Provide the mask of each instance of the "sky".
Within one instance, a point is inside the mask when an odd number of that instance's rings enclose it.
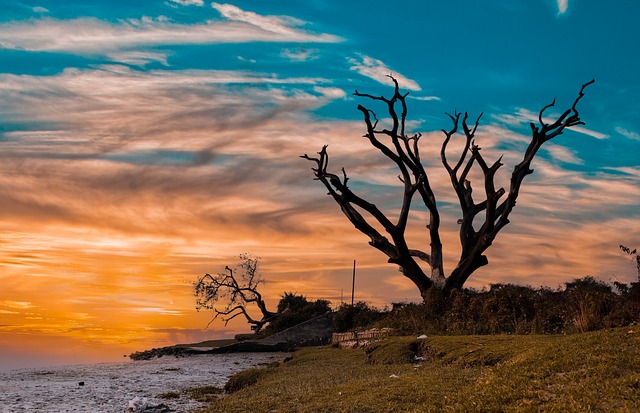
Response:
[[[488,160],[504,155],[499,182],[505,183],[530,139],[529,121],[535,120],[540,109],[557,97],[557,106],[545,112],[549,119],[571,106],[583,83],[595,78],[578,107],[585,125],[563,133],[541,149],[508,224],[488,251],[489,265],[474,273],[467,286],[481,289],[497,282],[555,287],[588,274],[604,281],[634,282],[635,269],[617,245],[640,247],[640,83],[636,74],[640,61],[637,28],[640,4],[634,1],[558,0],[503,1],[363,1],[307,0],[209,2],[202,0],[21,1],[1,0],[0,15],[0,369],[39,365],[121,360],[126,353],[147,348],[230,336],[249,330],[244,322],[207,324],[212,313],[196,312],[192,284],[200,274],[220,272],[244,252],[260,257],[265,296],[272,309],[285,291],[329,300],[336,306],[350,294],[353,259],[357,261],[356,299],[381,307],[394,302],[419,300],[418,291],[347,221],[300,155],[315,153],[328,143],[332,167],[347,169],[353,189],[394,216],[400,192],[394,167],[367,143],[358,103],[376,111],[384,123],[384,108],[352,94],[357,90],[379,96],[391,94],[390,73],[408,93],[408,127],[423,134],[421,155],[429,170],[444,217],[445,271],[452,271],[459,251],[456,220],[461,216],[439,159],[442,130],[452,126],[446,112],[468,111],[472,119],[484,113],[476,140]],[[411,239],[424,249],[424,211],[412,217]]]

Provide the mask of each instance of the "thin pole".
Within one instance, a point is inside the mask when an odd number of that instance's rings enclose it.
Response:
[[[351,304],[353,307],[354,303],[354,296],[355,286],[356,268],[356,260],[354,260],[353,268],[352,287]]]

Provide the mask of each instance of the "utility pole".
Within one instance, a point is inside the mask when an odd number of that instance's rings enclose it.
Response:
[[[354,304],[354,296],[355,286],[356,268],[356,260],[354,260],[353,267],[352,287],[351,302],[352,307]]]

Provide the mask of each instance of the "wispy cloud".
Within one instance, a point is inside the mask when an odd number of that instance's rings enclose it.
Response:
[[[232,21],[247,23],[252,26],[259,28],[267,32],[276,33],[284,35],[296,35],[296,30],[292,27],[304,25],[304,21],[291,17],[265,16],[252,12],[243,10],[236,6],[229,4],[222,4],[213,2],[211,6],[215,9],[224,17]]]
[[[417,96],[409,95],[409,98],[421,101],[440,101],[441,99],[440,97],[436,96]]]
[[[640,141],[640,134],[636,132],[634,132],[622,127],[617,127],[616,126],[615,131],[621,135],[629,139],[636,140]]]
[[[568,163],[581,165],[585,162],[576,156],[575,152],[565,147],[553,144],[554,143],[550,142],[543,147],[546,152],[549,153],[552,158]]]
[[[358,56],[348,58],[348,61],[351,66],[350,69],[357,72],[362,75],[370,78],[386,85],[393,85],[392,80],[387,76],[391,75],[397,80],[401,88],[419,92],[422,88],[414,81],[388,67],[385,63],[380,60],[364,55],[358,55]]]
[[[116,62],[128,64],[141,67],[153,62],[158,62],[165,66],[168,66],[168,58],[169,54],[168,52],[150,51],[142,51],[129,50],[125,51],[118,51],[105,54],[107,58]]]
[[[558,13],[561,14],[567,13],[569,0],[557,0]]]
[[[574,126],[569,129],[569,130],[589,136],[599,140],[606,139],[610,138],[610,135],[589,129],[582,126]]]
[[[283,49],[281,52],[281,56],[292,61],[297,62],[309,61],[318,58],[318,50],[299,47],[294,49],[290,48]]]
[[[9,308],[18,309],[28,309],[33,307],[33,303],[24,301],[2,300],[4,301],[0,301],[0,306]]]
[[[538,113],[532,111],[524,108],[518,108],[515,113],[516,114],[509,113],[494,115],[491,117],[503,124],[516,127],[531,123],[532,121],[535,125],[539,125]],[[573,127],[566,129],[574,132],[590,136],[600,140],[609,138],[611,137],[607,134],[589,129],[583,126],[573,126]],[[546,113],[543,119],[546,123],[552,123],[560,114]]]
[[[204,4],[204,0],[170,0],[170,2],[178,4],[184,6],[188,6],[192,5],[199,6],[203,6]]]
[[[214,3],[213,7],[221,13],[223,20],[212,20],[197,24],[184,24],[173,22],[164,17],[120,20],[115,23],[88,17],[65,20],[46,18],[23,21],[13,21],[0,24],[0,48],[18,50],[66,52],[84,55],[109,54],[131,59],[130,55],[119,53],[138,48],[191,44],[208,44],[254,42],[287,42],[291,43],[336,42],[343,41],[339,37],[324,33],[317,34],[298,28],[305,23],[292,18],[268,16],[264,16],[251,12],[244,11],[234,6]]]

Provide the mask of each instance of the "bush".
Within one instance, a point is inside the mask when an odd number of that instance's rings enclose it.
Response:
[[[292,293],[285,293],[279,303],[277,308],[278,314],[276,318],[268,324],[264,331],[268,335],[282,331],[301,323],[309,320],[331,311],[330,306],[330,302],[326,300],[308,301],[306,297]]]
[[[566,284],[565,292],[566,312],[566,321],[570,322],[577,331],[582,332],[591,331],[605,327],[604,322],[605,316],[611,312],[615,298],[614,294],[610,286],[601,281],[597,280],[592,277],[585,277]]]
[[[410,335],[428,334],[449,335],[500,334],[554,334],[589,331],[602,328],[627,326],[640,321],[640,283],[633,283],[629,286],[621,283],[616,284],[617,293],[607,284],[592,277],[584,277],[565,284],[565,289],[552,290],[546,287],[535,288],[510,284],[492,284],[489,290],[478,291],[470,289],[452,290],[447,297],[441,290],[429,290],[423,303],[396,303],[390,312],[386,313],[379,324],[396,330],[399,334]],[[349,320],[358,310],[346,308],[342,315],[346,320],[341,320],[340,331],[346,330],[345,325],[356,324]]]
[[[342,304],[334,314],[333,320],[334,322],[334,327],[337,332],[353,331],[359,329],[363,329],[368,327],[383,317],[384,313],[376,308],[370,306],[364,302],[358,302],[353,305]]]

